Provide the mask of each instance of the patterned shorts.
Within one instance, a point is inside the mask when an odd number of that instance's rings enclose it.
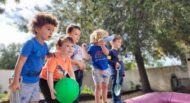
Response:
[[[92,71],[92,77],[95,85],[103,83],[109,84],[110,73],[109,69],[104,70],[96,69],[98,68],[93,68]]]
[[[31,101],[39,101],[40,95],[39,97],[40,91],[39,86],[39,82],[35,83],[21,83],[20,95],[21,103],[29,103]]]

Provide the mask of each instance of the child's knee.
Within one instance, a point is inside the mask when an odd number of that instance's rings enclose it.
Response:
[[[96,90],[101,91],[102,87],[101,85],[96,85],[95,89],[96,87]]]
[[[107,88],[108,88],[108,84],[107,83],[103,83],[102,86],[102,87]]]

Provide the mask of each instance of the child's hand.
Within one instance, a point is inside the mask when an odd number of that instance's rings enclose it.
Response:
[[[78,63],[78,65],[80,69],[80,70],[84,70],[86,68],[86,64],[82,61],[83,62]]]
[[[72,79],[76,81],[76,78],[74,77],[69,77]]]
[[[51,89],[50,91],[51,95],[51,99],[54,99],[52,100],[56,99],[56,95],[55,97],[56,92],[55,89]]]
[[[99,46],[105,46],[106,44],[101,38],[99,41],[98,39]]]
[[[14,92],[19,89],[20,89],[20,83],[18,82],[14,82],[10,84],[9,89],[11,89],[12,92]]]
[[[115,66],[116,69],[119,69],[120,65],[118,62],[117,62]]]
[[[82,48],[86,48],[87,46],[86,42],[85,44],[84,42],[82,45]]]

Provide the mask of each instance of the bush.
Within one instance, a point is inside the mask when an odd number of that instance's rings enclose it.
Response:
[[[2,93],[0,93],[0,100],[2,101],[6,101],[10,98],[8,98],[8,94]]]
[[[85,84],[81,92],[83,94],[88,94],[93,95],[94,93],[94,91],[86,85]]]

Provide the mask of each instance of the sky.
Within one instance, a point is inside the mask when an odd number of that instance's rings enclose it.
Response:
[[[25,18],[30,19],[34,14],[34,12],[32,12],[32,9],[37,5],[41,7],[46,6],[44,5],[49,5],[50,1],[49,3],[50,0],[20,0],[20,3],[18,4],[15,3],[14,0],[7,0],[7,1],[6,5],[3,5],[5,9],[5,11],[4,13],[0,15],[0,22],[1,20],[0,27],[0,43],[7,45],[11,43],[22,43],[24,42],[32,36],[31,34],[19,31],[16,26],[12,26],[14,25],[12,20],[10,19],[16,19],[17,17],[17,15],[23,15]]]
[[[1,27],[0,34],[0,43],[2,43],[6,45],[10,44],[11,43],[21,43],[30,36],[29,34],[22,32],[18,32],[20,31],[16,28],[12,26],[7,24],[6,19],[5,17],[1,15],[0,18],[1,23],[0,24],[0,29]]]

